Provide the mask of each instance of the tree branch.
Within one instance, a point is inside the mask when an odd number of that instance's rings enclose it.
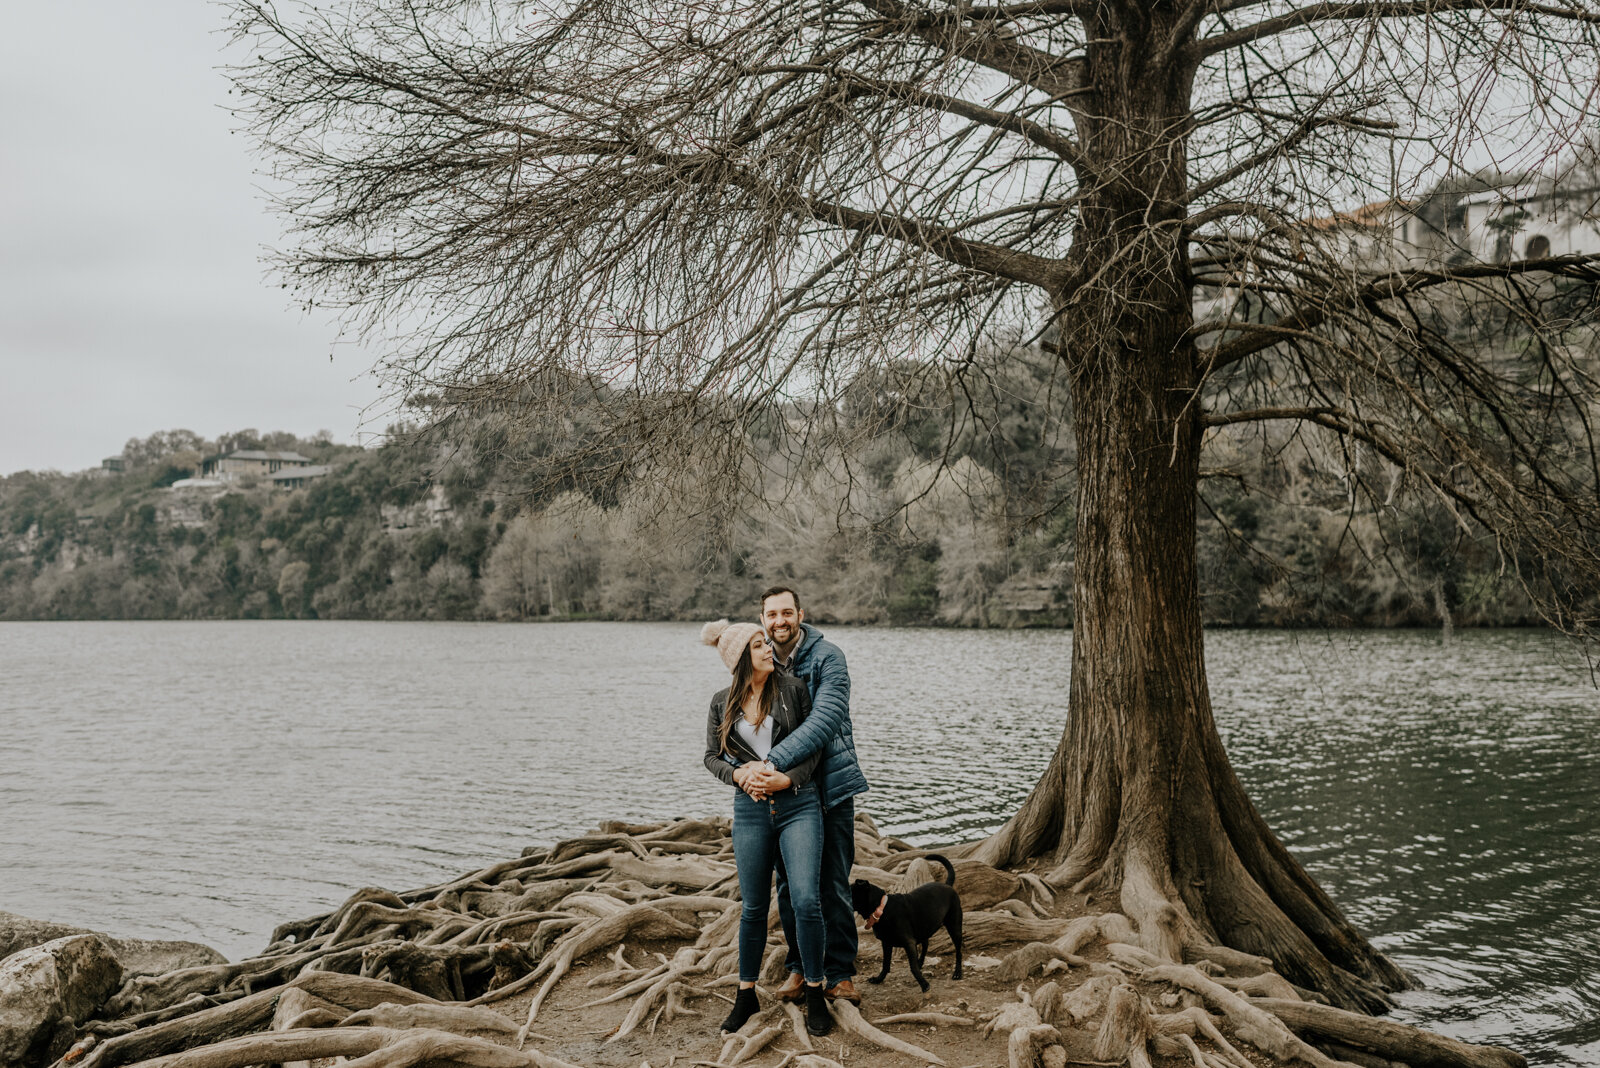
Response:
[[[1507,12],[1513,14],[1534,14],[1581,22],[1600,23],[1600,14],[1575,7],[1561,7],[1518,0],[1384,0],[1379,2],[1327,3],[1317,4],[1197,41],[1193,46],[1198,56],[1207,56],[1268,37],[1307,27],[1319,22],[1428,17],[1451,11]]]
[[[1084,65],[1082,60],[1061,58],[1045,51],[992,35],[975,33],[955,14],[933,14],[917,10],[897,0],[861,0],[864,6],[890,21],[901,25],[928,43],[954,57],[972,61],[1056,98],[1063,98],[1084,90]]]
[[[1484,502],[1446,479],[1437,478],[1415,464],[1402,443],[1383,433],[1370,421],[1360,419],[1341,409],[1329,407],[1258,409],[1250,412],[1232,413],[1239,418],[1206,416],[1203,422],[1208,426],[1218,426],[1233,423],[1274,419],[1294,419],[1315,424],[1343,436],[1364,442],[1397,468],[1415,472],[1433,489],[1466,508],[1480,522],[1484,522],[1479,511]]]
[[[1323,406],[1313,407],[1275,407],[1252,409],[1220,414],[1210,413],[1203,416],[1201,422],[1204,427],[1217,427],[1242,423],[1279,420],[1315,420],[1320,417],[1348,415],[1340,409]]]
[[[1242,176],[1289,151],[1317,130],[1331,126],[1340,126],[1369,131],[1393,130],[1397,128],[1395,123],[1369,119],[1354,115],[1340,115],[1308,116],[1297,123],[1294,129],[1273,144],[1256,152],[1233,166],[1191,188],[1186,199],[1192,202]]]
[[[955,265],[1053,291],[1059,288],[1069,275],[1066,265],[1058,260],[962,237],[944,226],[883,211],[866,211],[782,188],[717,155],[679,155],[639,145],[628,145],[618,142],[589,142],[590,153],[621,153],[664,169],[695,184],[734,186],[795,215],[804,216],[848,230],[886,238],[910,245]]]
[[[1093,0],[1039,0],[1030,2],[961,9],[961,15],[971,22],[1005,22],[1023,18],[1058,15],[1079,16],[1093,11],[1097,5]]]
[[[961,98],[925,89],[912,83],[871,78],[851,72],[811,65],[784,65],[762,68],[754,74],[781,73],[815,74],[841,81],[863,94],[872,94],[922,106],[964,118],[1001,131],[1015,134],[1053,154],[1082,174],[1093,166],[1076,141],[1044,124],[1011,112],[1004,112]]]
[[[1315,328],[1342,311],[1370,303],[1392,299],[1438,285],[1479,278],[1511,277],[1534,272],[1547,272],[1590,281],[1600,281],[1600,253],[1531,259],[1502,264],[1476,264],[1437,270],[1409,269],[1380,275],[1353,291],[1332,295],[1333,299],[1321,298],[1314,305],[1303,307],[1271,324],[1229,322],[1226,329],[1253,335],[1220,345],[1208,355],[1207,364],[1213,373],[1271,346],[1289,334],[1301,334]]]

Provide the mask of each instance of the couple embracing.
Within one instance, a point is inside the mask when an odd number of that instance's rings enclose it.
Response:
[[[712,697],[707,723],[705,765],[719,779],[736,787],[732,833],[742,901],[739,935],[739,991],[722,1030],[737,1031],[759,1010],[755,989],[766,949],[771,877],[777,872],[780,916],[788,947],[786,980],[776,993],[782,1000],[804,1000],[808,1033],[823,1036],[833,1029],[827,1002],[838,997],[859,1004],[853,981],[858,940],[848,877],[854,860],[854,797],[869,789],[855,755],[849,708],[850,681],[843,653],[804,619],[798,596],[789,586],[775,586],[761,595],[760,623],[717,621],[702,628],[702,642],[713,645],[732,674],[732,684]]]

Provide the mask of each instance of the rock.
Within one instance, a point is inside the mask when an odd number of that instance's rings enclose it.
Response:
[[[99,935],[78,933],[10,954],[0,966],[0,1066],[48,1063],[57,1040],[64,1029],[91,1016],[122,983],[122,969],[110,946]]]
[[[0,962],[19,951],[71,935],[96,934],[111,948],[126,975],[157,975],[180,969],[227,963],[227,958],[211,947],[196,942],[116,938],[84,928],[36,920],[0,910]]]
[[[183,941],[107,938],[107,942],[121,964],[126,975],[159,975],[178,970],[227,963],[229,958],[213,948],[200,943]]]

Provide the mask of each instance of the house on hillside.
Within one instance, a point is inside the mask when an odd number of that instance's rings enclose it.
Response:
[[[1462,247],[1478,261],[1496,263],[1600,251],[1600,181],[1593,177],[1568,176],[1568,181],[1545,177],[1472,194],[1462,199]]]
[[[1431,193],[1414,200],[1385,200],[1322,219],[1306,220],[1310,229],[1333,236],[1348,253],[1352,264],[1370,270],[1478,262],[1491,263],[1600,252],[1600,169],[1591,157],[1580,155],[1542,173],[1465,175],[1440,183]]]
[[[311,459],[293,451],[237,450],[230,453],[214,455],[203,459],[199,477],[229,481],[248,475],[270,477],[283,470],[310,467]]]
[[[1358,273],[1405,269],[1439,262],[1449,255],[1448,235],[1431,223],[1421,201],[1392,198],[1365,204],[1348,211],[1299,220],[1302,228],[1293,238],[1300,262],[1314,262],[1319,268]],[[1191,253],[1205,279],[1194,288],[1194,313],[1197,323],[1218,325],[1221,329],[1203,334],[1206,344],[1219,343],[1227,333],[1224,323],[1271,323],[1278,317],[1269,300],[1254,290],[1253,281],[1270,278],[1279,270],[1271,267],[1230,265],[1241,248],[1248,248],[1254,240],[1248,229],[1196,240]]]
[[[287,490],[303,488],[312,480],[326,476],[332,469],[326,465],[308,465],[285,467],[271,475],[270,479],[274,487]]]
[[[1418,211],[1422,201],[1390,198],[1365,204],[1349,211],[1305,220],[1304,224],[1317,238],[1324,254],[1364,270],[1402,269],[1437,260],[1448,248],[1448,238],[1429,224]]]

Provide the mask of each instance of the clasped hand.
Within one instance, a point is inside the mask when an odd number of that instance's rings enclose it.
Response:
[[[759,801],[792,785],[792,781],[788,775],[778,770],[767,770],[761,762],[750,761],[735,769],[734,774],[735,783],[753,799]]]

